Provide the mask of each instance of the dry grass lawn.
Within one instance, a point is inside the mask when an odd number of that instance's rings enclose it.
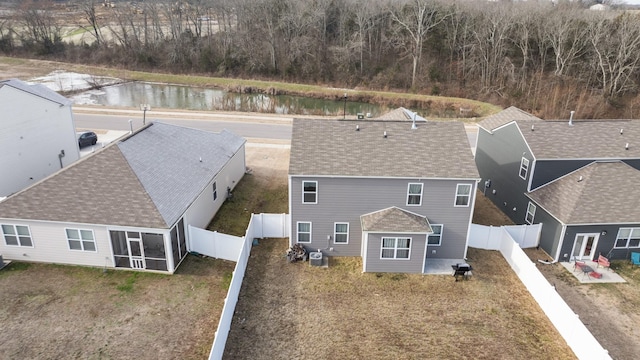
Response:
[[[288,263],[283,255],[288,247],[286,239],[270,239],[262,241],[253,249],[225,352],[225,359],[499,359],[529,358],[544,359],[574,359],[573,354],[498,252],[469,249],[469,261],[475,268],[471,280],[455,282],[452,276],[431,276],[400,274],[362,273],[360,258],[331,258],[329,269],[311,267],[306,263]]]

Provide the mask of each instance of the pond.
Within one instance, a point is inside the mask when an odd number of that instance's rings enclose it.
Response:
[[[190,110],[211,110],[257,112],[302,115],[342,115],[346,107],[346,115],[354,115],[358,113],[369,114],[374,117],[387,110],[377,105],[365,103],[336,100],[326,100],[301,97],[297,96],[231,93],[223,90],[151,83],[131,82],[122,84],[106,86],[98,90],[86,91],[71,97],[75,104],[87,104],[102,105],[112,107],[138,107],[142,104],[148,104],[152,109],[157,108],[183,109]]]

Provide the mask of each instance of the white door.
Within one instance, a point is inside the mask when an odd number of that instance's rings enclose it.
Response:
[[[591,260],[593,259],[599,235],[598,233],[580,233],[576,235],[572,252],[572,258],[575,260]]]
[[[144,258],[143,260],[141,241],[138,239],[132,239],[130,238],[128,242],[131,268],[134,269],[145,269]]]

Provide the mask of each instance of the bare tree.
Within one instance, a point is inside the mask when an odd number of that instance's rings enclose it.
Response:
[[[57,23],[52,11],[53,5],[50,1],[35,2],[33,1],[26,1],[22,3],[18,12],[20,21],[24,31],[19,33],[20,40],[24,44],[31,44],[37,47],[40,52],[47,54],[58,52],[63,48],[61,26]]]
[[[559,10],[550,16],[546,17],[546,21],[544,21],[546,32],[546,38],[552,47],[555,58],[555,75],[560,76],[565,74],[571,67],[576,59],[585,51],[588,41],[587,34],[588,28],[583,20],[575,17],[578,12],[571,10]]]
[[[81,5],[81,9],[84,15],[85,19],[89,24],[91,28],[91,33],[95,38],[95,40],[98,46],[102,44],[103,38],[101,31],[101,27],[98,22],[98,18],[96,14],[95,0],[85,0]]]

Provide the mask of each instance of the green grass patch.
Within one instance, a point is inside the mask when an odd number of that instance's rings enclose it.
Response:
[[[224,290],[228,290],[230,286],[233,275],[233,272],[225,272],[222,279],[221,285]]]
[[[138,275],[137,271],[136,273],[129,274],[131,275],[125,279],[124,283],[120,284],[116,286],[117,290],[118,290],[125,293],[131,293],[134,289],[134,285],[137,279]]]
[[[7,267],[5,270],[14,271],[23,271],[28,269],[31,267],[31,263],[23,262],[18,262],[12,261]]]

